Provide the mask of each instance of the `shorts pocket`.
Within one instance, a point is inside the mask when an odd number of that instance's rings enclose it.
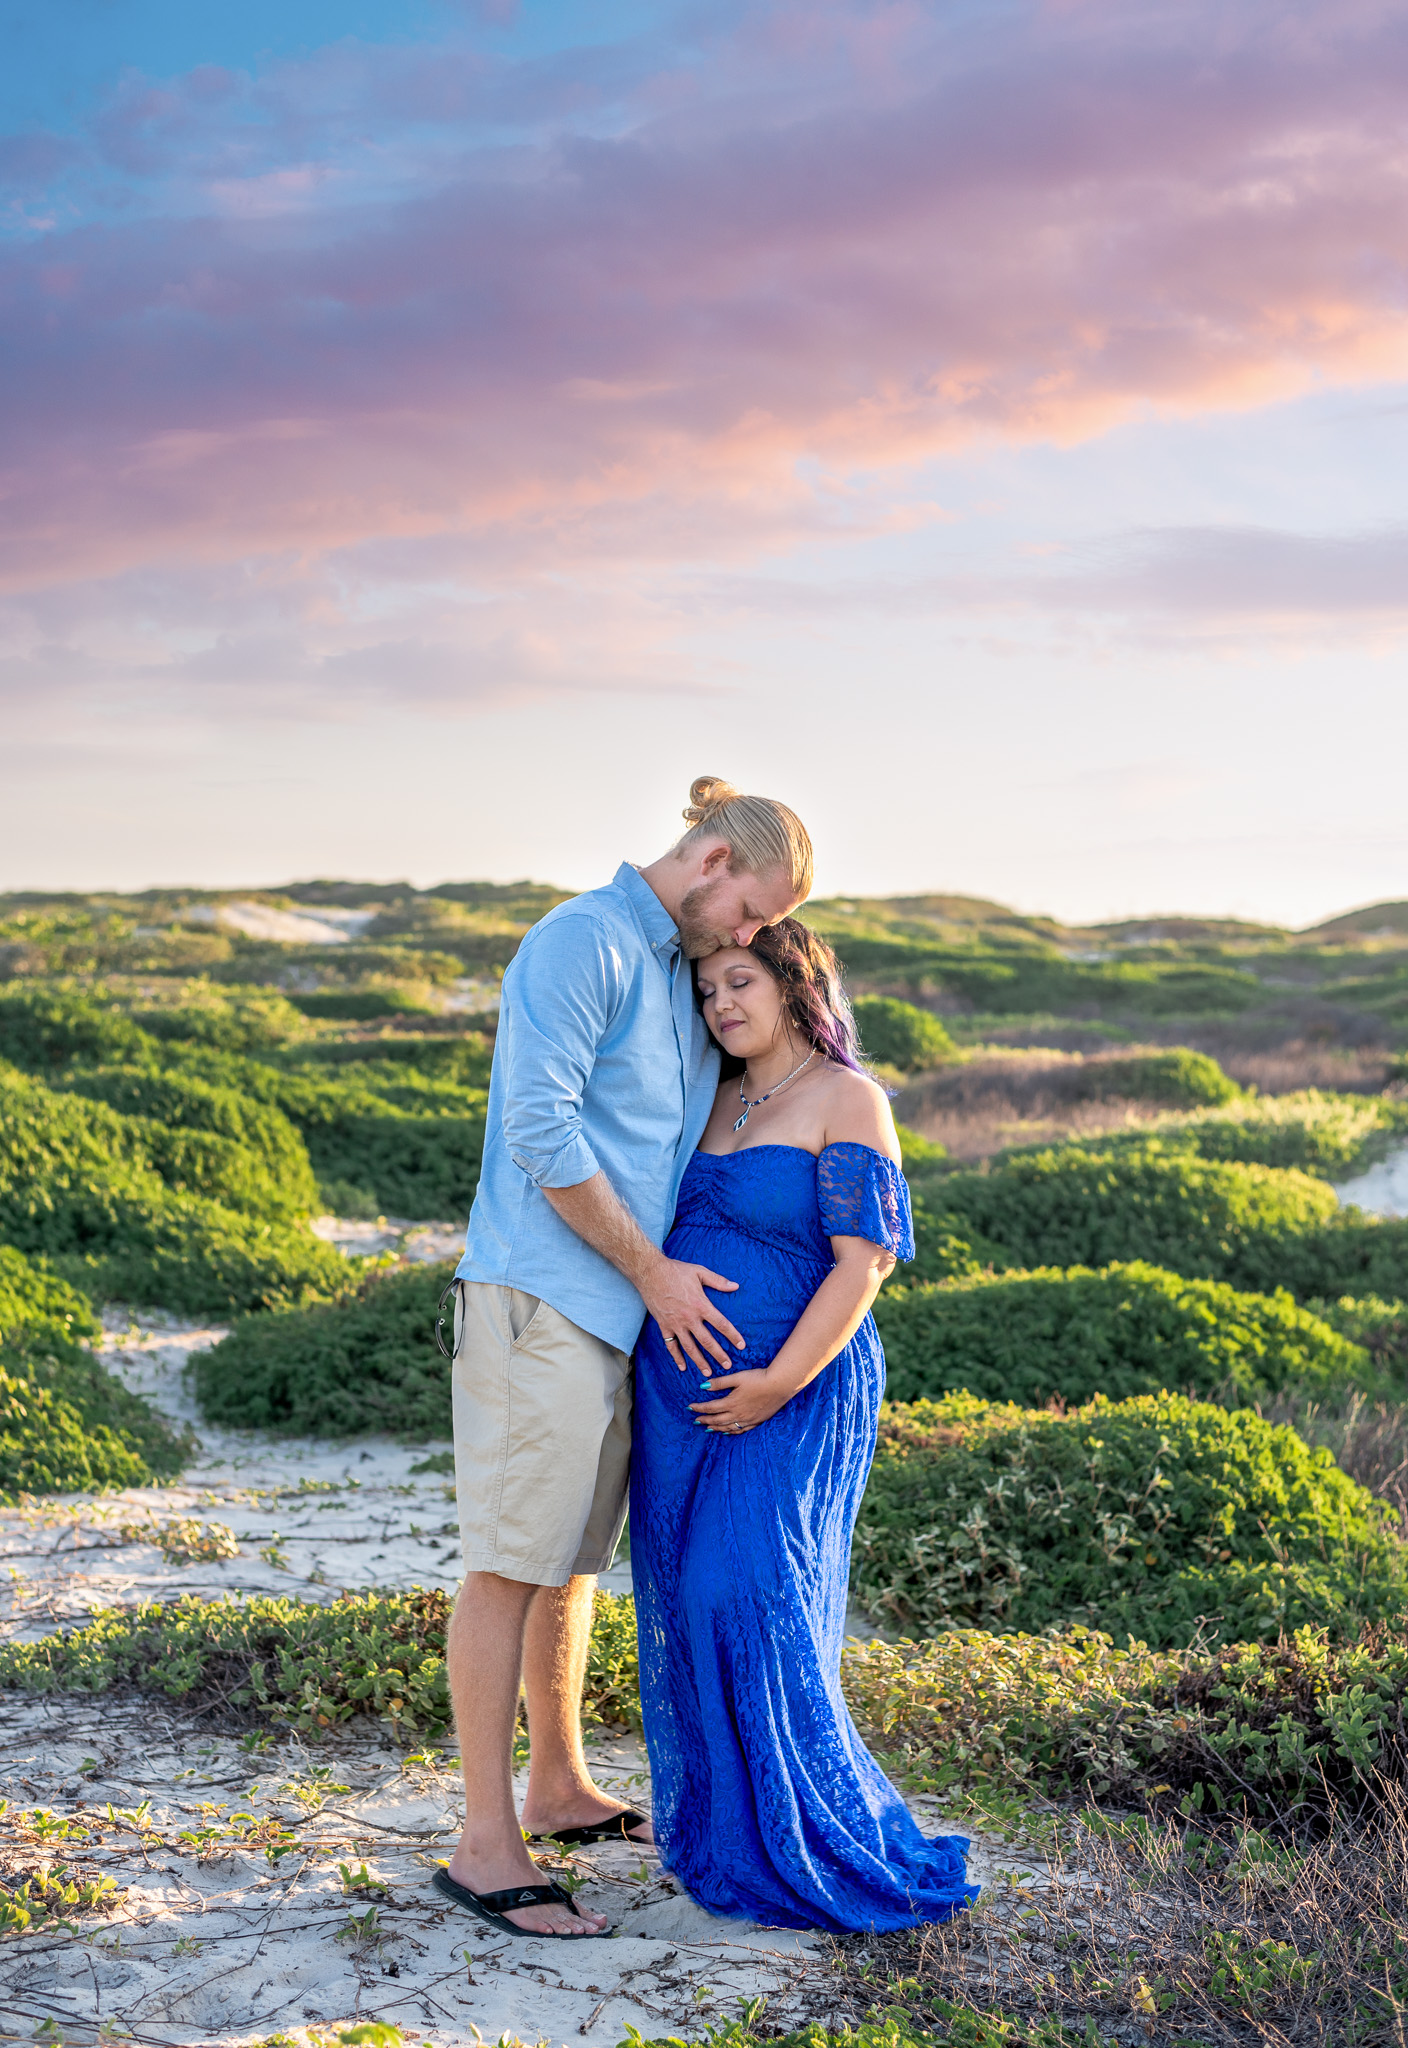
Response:
[[[508,1288],[507,1293],[507,1308],[511,1350],[521,1344],[541,1315],[544,1305],[541,1298],[515,1288]]]

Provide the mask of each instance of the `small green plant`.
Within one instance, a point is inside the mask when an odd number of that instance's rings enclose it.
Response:
[[[342,1882],[342,1889],[345,1894],[361,1894],[374,1897],[390,1898],[391,1894],[390,1886],[385,1880],[375,1877],[368,1871],[367,1864],[363,1861],[355,1871],[346,1862],[340,1862],[338,1867]]]
[[[127,1541],[152,1544],[159,1549],[167,1562],[178,1565],[219,1561],[240,1555],[239,1541],[232,1529],[218,1522],[202,1522],[193,1517],[181,1517],[165,1523],[156,1520],[118,1525],[116,1532]]]
[[[308,1815],[319,1811],[329,1798],[348,1794],[351,1789],[349,1785],[335,1781],[330,1766],[313,1766],[306,1775],[285,1781],[277,1788],[281,1793],[295,1801]]]
[[[349,1914],[347,1921],[334,1937],[338,1942],[351,1941],[359,1948],[378,1942],[384,1937],[385,1932],[379,1920],[378,1908],[373,1904],[361,1916]]]
[[[20,1933],[65,1923],[72,1914],[110,1911],[125,1896],[111,1876],[104,1874],[89,1876],[76,1869],[59,1864],[38,1870],[16,1884],[0,1879],[0,1935]]]

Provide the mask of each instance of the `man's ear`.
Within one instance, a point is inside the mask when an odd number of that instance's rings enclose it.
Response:
[[[725,842],[719,842],[710,848],[702,860],[700,872],[703,877],[712,880],[731,871],[730,849]]]

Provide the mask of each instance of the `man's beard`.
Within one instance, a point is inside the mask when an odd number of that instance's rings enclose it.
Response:
[[[679,925],[681,946],[684,956],[692,960],[706,957],[733,943],[730,932],[719,929],[711,913],[711,904],[723,884],[720,877],[710,882],[697,885],[686,893],[680,906]]]

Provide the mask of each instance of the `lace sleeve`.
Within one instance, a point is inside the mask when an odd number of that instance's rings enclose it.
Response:
[[[902,1261],[912,1259],[915,1251],[909,1190],[898,1165],[868,1145],[843,1141],[825,1148],[818,1161],[818,1197],[822,1228],[828,1236],[856,1236],[881,1246]]]

